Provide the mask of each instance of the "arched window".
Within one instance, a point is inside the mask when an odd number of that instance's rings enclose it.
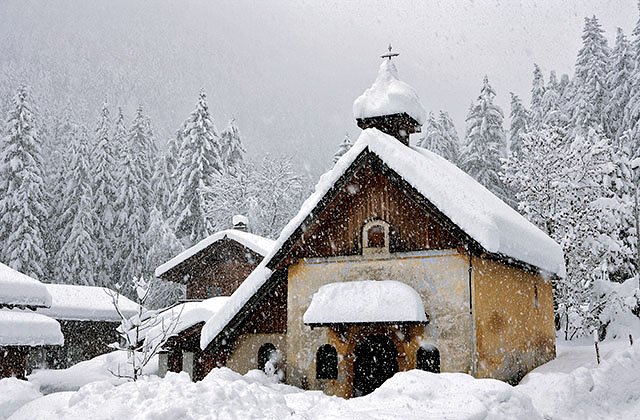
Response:
[[[416,368],[422,370],[435,373],[440,373],[440,354],[438,349],[434,346],[425,346],[418,348],[416,356]]]
[[[319,347],[316,353],[316,379],[337,379],[338,375],[338,358],[336,349],[332,345],[326,344]]]
[[[258,369],[265,371],[265,366],[272,357],[277,350],[273,344],[269,343],[265,343],[259,348],[258,355]]]
[[[388,252],[389,248],[389,224],[381,220],[374,220],[365,224],[362,231],[362,244],[363,254],[372,254]]]

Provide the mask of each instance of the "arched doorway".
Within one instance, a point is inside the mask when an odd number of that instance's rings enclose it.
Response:
[[[397,350],[392,340],[384,335],[373,335],[365,338],[357,345],[355,351],[353,391],[353,397],[365,395],[370,393],[392,376],[398,371]]]

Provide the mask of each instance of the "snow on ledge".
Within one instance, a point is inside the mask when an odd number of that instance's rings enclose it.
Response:
[[[235,229],[228,229],[216,233],[204,239],[193,246],[182,252],[170,260],[156,268],[154,276],[159,277],[168,271],[189,258],[205,249],[216,242],[226,238],[233,240],[262,256],[267,255],[273,246],[274,241],[257,235]]]
[[[380,66],[377,77],[372,86],[354,101],[353,108],[353,114],[356,119],[376,117],[401,113],[406,113],[413,118],[421,125],[426,121],[426,112],[420,101],[415,89],[399,79],[398,72],[394,63],[390,60],[385,59]]]
[[[398,281],[388,280],[382,281],[365,280],[361,281],[340,282],[324,285],[313,295],[311,303],[303,316],[303,323],[308,324],[365,323],[388,322],[417,322],[426,323],[427,319],[420,295],[411,287]]]
[[[31,346],[54,345],[60,345],[64,344],[64,340],[59,323],[55,319],[36,313],[30,311],[0,310],[0,346]]]
[[[4,305],[13,306],[48,307],[52,304],[52,298],[44,284],[35,279],[17,271],[4,264],[0,263],[0,307]]]

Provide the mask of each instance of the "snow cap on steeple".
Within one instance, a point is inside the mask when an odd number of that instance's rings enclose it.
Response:
[[[353,113],[361,129],[374,127],[401,140],[404,144],[408,144],[408,137],[410,133],[420,132],[420,127],[426,120],[426,113],[414,88],[399,79],[397,69],[391,58],[398,54],[388,54],[382,55],[383,61],[380,66],[378,75],[372,86],[356,99],[353,105]]]

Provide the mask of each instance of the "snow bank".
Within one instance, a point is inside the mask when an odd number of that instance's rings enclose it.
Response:
[[[209,344],[225,327],[248,301],[264,284],[271,275],[271,270],[265,267],[266,258],[260,264],[243,282],[229,298],[226,304],[213,316],[205,323],[201,332],[200,343],[201,348],[205,349]]]
[[[61,320],[117,321],[121,320],[114,306],[111,295],[115,292],[107,288],[91,286],[58,284],[45,284],[46,287],[52,297],[51,308],[39,309],[36,312]],[[135,315],[138,311],[138,305],[134,302],[120,294],[119,299],[119,306],[123,314],[128,317]]]
[[[15,411],[25,404],[42,396],[42,395],[33,384],[11,377],[13,378],[4,378],[0,379],[0,420],[6,419]],[[34,419],[37,417],[32,417],[30,418]]]
[[[427,322],[424,306],[419,294],[412,287],[397,281],[379,281],[366,280],[360,281],[333,283],[322,286],[313,296],[309,307],[303,317],[304,324],[350,323],[369,322]]]
[[[0,264],[0,307],[4,305],[13,306],[28,306],[47,307],[51,305],[51,297],[44,284],[1,263]]]
[[[53,345],[63,345],[64,339],[61,330],[60,325],[56,320],[43,315],[34,313],[30,311],[4,310],[0,310],[0,346],[30,346]]]
[[[216,242],[226,238],[233,240],[262,256],[267,255],[273,246],[274,241],[270,239],[246,232],[234,229],[230,229],[218,232],[202,240],[195,245],[179,254],[170,260],[156,268],[154,276],[159,277],[182,262],[205,249]]]
[[[33,400],[27,403],[13,413],[9,418],[9,420],[14,420],[57,419],[58,417],[57,411],[64,408],[67,408],[69,400],[74,394],[74,392],[58,392],[53,394],[47,395]]]
[[[380,66],[377,77],[372,86],[356,99],[353,105],[353,114],[356,119],[375,117],[400,113],[406,113],[417,121],[421,126],[426,120],[426,112],[420,101],[415,89],[403,81],[399,80],[397,69],[393,61],[384,59]]]
[[[628,341],[620,340],[617,347],[605,348],[601,355],[602,361],[600,365],[596,365],[594,347],[591,345],[570,351],[568,355],[560,358],[529,373],[517,388],[531,397],[534,404],[545,418],[562,419],[637,419],[640,412],[640,346],[628,347]],[[574,369],[562,369],[565,363],[572,365],[577,360],[582,360],[587,363]],[[588,356],[588,362],[581,356]]]
[[[32,374],[28,376],[28,380],[39,387],[40,391],[46,394],[64,391],[75,391],[87,384],[98,381],[106,381],[112,384],[120,384],[126,382],[126,379],[119,378],[111,372],[118,373],[124,375],[132,375],[131,365],[128,362],[128,356],[126,351],[114,351],[77,364],[66,369],[54,370],[45,369],[35,370]],[[157,375],[158,365],[157,357],[154,357],[143,370],[143,373],[147,375]]]

